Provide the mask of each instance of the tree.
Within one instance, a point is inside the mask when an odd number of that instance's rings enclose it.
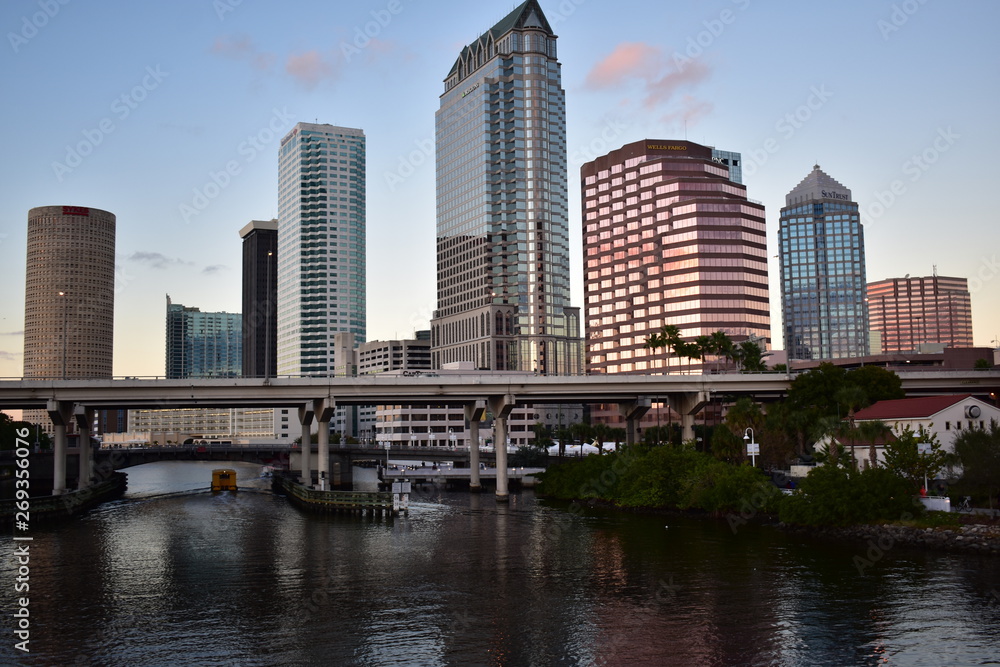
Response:
[[[592,430],[591,425],[585,422],[571,424],[570,429],[573,439],[579,441],[581,445],[580,455],[583,456],[583,445],[592,438]]]
[[[984,358],[980,358],[975,361],[974,366],[974,370],[990,370],[993,366],[988,360]]]
[[[914,492],[924,487],[925,480],[933,480],[936,476],[949,462],[949,454],[943,450],[935,435],[921,426],[916,432],[907,426],[897,435],[896,439],[888,443],[885,448],[885,462],[886,466],[908,481]],[[930,449],[926,452],[920,452],[920,444],[930,444]]]
[[[33,449],[36,442],[36,437],[41,450],[52,450],[52,441],[48,434],[41,430],[39,426],[25,421],[16,421],[5,413],[0,412],[0,451],[12,450],[16,448],[19,430],[22,434],[26,428],[29,436],[20,439],[29,443]]]
[[[872,420],[870,421],[864,421],[856,425],[857,432],[860,440],[869,445],[868,458],[869,456],[869,467],[875,468],[878,464],[877,459],[876,443],[880,440],[887,442],[892,434],[891,428],[886,424],[880,420]]]
[[[660,331],[652,334],[648,337],[643,346],[647,349],[663,348],[672,351],[676,354],[678,346],[683,343],[680,337],[680,331],[678,327],[674,325],[662,325]],[[669,357],[668,355],[666,368],[669,374]],[[678,354],[678,360],[681,355]]]
[[[897,374],[881,367],[868,365],[849,371],[845,377],[845,381],[862,389],[865,393],[866,401],[861,407],[867,407],[879,401],[901,399],[906,397],[901,380]]]
[[[993,510],[993,498],[1000,495],[1000,424],[992,420],[987,430],[965,430],[954,440],[954,449],[963,469],[960,485],[971,495],[985,495],[990,509]]]
[[[710,334],[711,350],[717,357],[717,362],[727,359],[731,359],[731,355],[733,350],[733,342],[725,332],[719,330]]]
[[[626,440],[627,434],[625,429],[621,427],[609,428],[608,437],[614,441],[616,453],[619,449],[620,444]]]
[[[746,373],[763,372],[767,370],[767,367],[763,360],[765,353],[764,349],[754,340],[747,340],[740,343],[738,347],[739,351],[739,359],[742,372]]]

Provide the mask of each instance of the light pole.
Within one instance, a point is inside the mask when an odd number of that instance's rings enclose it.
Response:
[[[449,435],[450,447],[453,451],[456,447],[456,436],[452,428],[449,428]]]
[[[265,380],[269,378],[270,374],[270,345],[271,311],[272,306],[271,299],[271,275],[272,251],[268,251],[267,256],[267,282],[265,308]]]
[[[759,451],[759,444],[755,442],[753,428],[747,427],[743,439],[747,444],[747,453],[752,457],[752,466],[755,466],[755,458]]]
[[[63,342],[62,367],[62,379],[65,380],[67,371],[67,359],[68,327],[68,305],[67,292],[61,291],[57,294],[62,297],[63,307],[63,330],[62,334]]]

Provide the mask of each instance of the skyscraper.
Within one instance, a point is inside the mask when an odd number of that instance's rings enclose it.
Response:
[[[782,306],[785,348],[789,359],[827,359],[859,357],[869,354],[869,341],[864,236],[857,203],[853,201],[851,191],[825,173],[817,165],[786,197],[786,206],[781,209],[779,233]]]
[[[242,373],[244,377],[274,377],[276,373],[277,353],[277,220],[264,221],[252,221],[240,230],[240,235],[243,240],[243,283],[242,290],[243,344]]]
[[[449,363],[470,362],[478,369],[525,371],[556,374],[581,372],[582,368],[579,309],[570,307],[570,265],[567,196],[565,96],[556,51],[556,37],[536,0],[526,1],[464,49],[445,78],[436,119],[437,215],[437,309],[432,320],[432,364],[437,368]]]
[[[362,130],[322,124],[299,123],[282,139],[279,151],[278,281],[277,372],[282,375],[333,375],[337,366],[334,337],[339,331],[353,334],[355,344],[364,342],[366,334],[366,139]]]
[[[880,334],[883,354],[916,351],[921,344],[944,344],[949,347],[973,347],[971,300],[967,278],[934,276],[894,278],[867,284],[868,304],[872,331]]]
[[[94,208],[71,206],[45,206],[31,209],[28,215],[23,376],[29,378],[95,379],[112,377],[115,279],[115,238],[116,218],[112,213]]]
[[[583,241],[589,373],[645,373],[664,372],[668,351],[645,349],[645,341],[664,325],[676,325],[685,341],[722,330],[737,342],[754,337],[764,349],[770,341],[770,322],[764,205],[748,200],[745,187],[732,179],[730,169],[739,164],[739,154],[720,151],[688,141],[644,140],[626,145],[581,166],[584,227]],[[720,164],[719,154],[737,165]]]
[[[166,320],[166,375],[167,379],[230,377],[240,377],[242,373],[242,318],[240,314],[221,312],[201,312],[197,307],[186,307],[180,304],[173,304],[168,294]]]

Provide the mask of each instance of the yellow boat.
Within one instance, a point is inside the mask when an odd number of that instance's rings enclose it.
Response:
[[[236,471],[232,469],[216,469],[212,471],[212,482],[211,489],[213,492],[218,491],[237,491],[236,475]]]

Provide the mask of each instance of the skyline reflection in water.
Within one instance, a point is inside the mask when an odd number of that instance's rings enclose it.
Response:
[[[997,558],[896,548],[860,577],[852,559],[864,555],[866,545],[811,541],[767,527],[742,526],[735,536],[724,521],[590,511],[578,515],[537,501],[530,492],[512,495],[509,506],[496,504],[492,496],[417,489],[409,517],[308,516],[266,491],[266,482],[252,481],[260,467],[237,463],[241,491],[236,494],[197,492],[208,485],[212,464],[170,462],[132,468],[127,498],[105,505],[74,522],[34,530],[31,551],[31,655],[15,652],[12,639],[0,646],[0,663],[35,665],[774,665],[979,664],[1000,658],[1000,610],[993,595],[1000,587]],[[7,583],[15,577],[12,542],[0,544],[0,577]],[[3,586],[5,607],[14,595],[11,584]]]

